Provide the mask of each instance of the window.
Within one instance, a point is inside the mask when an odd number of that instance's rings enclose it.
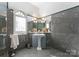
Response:
[[[26,23],[26,18],[25,18],[23,13],[19,11],[20,12],[15,13],[14,22],[14,33],[21,34],[26,34],[27,24],[26,25],[27,21]]]
[[[26,31],[26,19],[22,17],[16,16],[15,20],[16,18],[15,23],[16,23],[15,26],[15,31]]]

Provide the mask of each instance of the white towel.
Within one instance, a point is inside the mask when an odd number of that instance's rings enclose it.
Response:
[[[10,35],[11,41],[11,46],[10,47],[14,49],[16,49],[19,44],[19,42],[18,35],[16,34],[12,34]]]

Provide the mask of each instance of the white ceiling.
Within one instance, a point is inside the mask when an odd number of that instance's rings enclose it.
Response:
[[[31,3],[39,8],[40,16],[46,16],[60,11],[73,7],[79,5],[79,2],[31,2]]]
[[[9,2],[9,8],[11,8],[24,11],[26,14],[30,14],[36,17],[41,17],[49,15],[63,10],[73,7],[79,5],[79,2]]]
[[[39,16],[39,8],[35,6],[28,2],[8,2],[8,4],[9,8],[14,10],[15,11],[21,10],[22,11],[26,14],[29,14],[33,16]]]

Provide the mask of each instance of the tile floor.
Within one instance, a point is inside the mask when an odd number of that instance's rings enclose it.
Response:
[[[23,49],[19,49],[21,50],[16,51],[16,55],[13,57],[73,57],[68,54],[57,50],[52,48],[50,49],[43,49],[40,51],[36,50],[38,49],[33,48],[29,49],[25,48]]]

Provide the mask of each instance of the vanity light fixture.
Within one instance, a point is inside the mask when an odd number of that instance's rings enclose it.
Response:
[[[37,23],[37,21],[35,20],[32,22]]]
[[[37,20],[37,18],[33,17],[32,19],[33,21]]]
[[[34,23],[37,23],[37,18],[33,17],[35,18],[32,19]]]
[[[43,21],[46,21],[46,18],[42,18]]]
[[[42,20],[45,20],[45,18],[42,18]]]

